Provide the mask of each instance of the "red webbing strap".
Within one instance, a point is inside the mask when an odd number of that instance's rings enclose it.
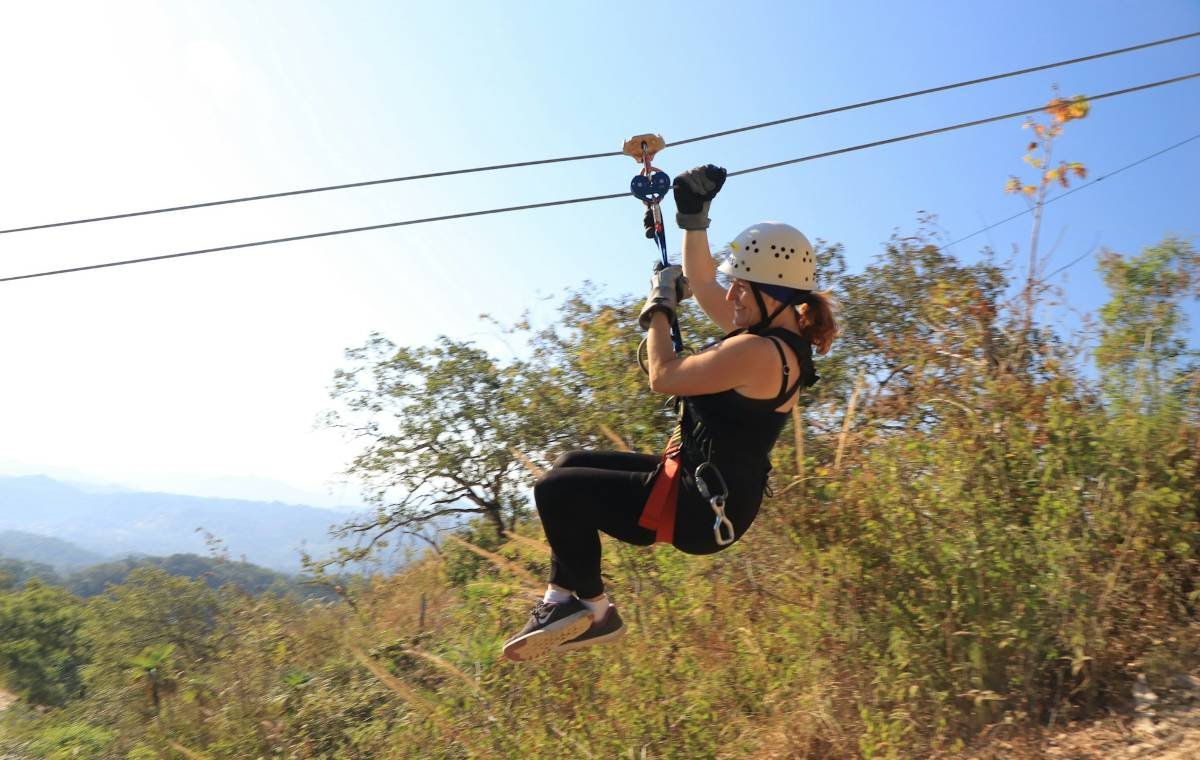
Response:
[[[655,480],[651,493],[646,502],[639,520],[639,526],[649,530],[654,530],[656,534],[655,543],[672,543],[676,516],[679,475],[682,469],[676,455],[678,451],[669,449],[664,455],[661,469]]]

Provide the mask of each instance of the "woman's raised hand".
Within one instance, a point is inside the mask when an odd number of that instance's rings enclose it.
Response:
[[[651,278],[651,288],[647,299],[639,316],[639,324],[644,330],[649,328],[654,312],[661,311],[667,316],[669,323],[675,321],[678,304],[693,295],[680,266],[672,265],[664,267],[661,263],[657,263]]]
[[[708,212],[711,201],[720,191],[725,181],[727,173],[724,168],[709,164],[685,171],[676,177],[673,184],[673,192],[677,210],[676,217],[678,226],[685,230],[706,230],[710,222]]]

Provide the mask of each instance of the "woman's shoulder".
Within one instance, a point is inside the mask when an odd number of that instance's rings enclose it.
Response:
[[[719,347],[723,349],[740,353],[756,353],[768,350],[773,357],[776,353],[774,348],[780,340],[795,352],[797,345],[808,343],[803,337],[792,331],[780,328],[769,330],[767,334],[761,335],[749,333],[742,333],[728,337],[712,345],[713,348]]]
[[[746,332],[728,336],[712,344],[711,348],[720,348],[728,350],[747,350],[747,347],[766,345],[770,343],[770,339],[766,337]]]
[[[754,370],[752,365],[760,363],[759,356],[762,360],[775,355],[772,339],[749,333],[742,333],[727,337],[706,347],[700,353],[719,352],[720,356],[719,361],[723,364],[734,362],[743,366],[744,370]],[[715,355],[713,359],[718,360]]]

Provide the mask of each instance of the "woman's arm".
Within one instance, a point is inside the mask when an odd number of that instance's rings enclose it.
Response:
[[[706,230],[685,230],[683,236],[682,256],[683,272],[698,303],[703,311],[726,333],[733,331],[733,304],[725,299],[725,290],[716,282],[716,268],[712,258]]]
[[[725,292],[716,281],[716,272],[706,232],[710,222],[708,212],[711,202],[719,192],[726,180],[726,169],[709,164],[686,171],[676,177],[672,188],[677,211],[676,220],[680,228],[684,230],[683,245],[683,271],[702,310],[727,333],[733,331],[733,305],[725,299]]]
[[[778,371],[778,357],[765,340],[753,335],[739,335],[721,342],[710,349],[691,356],[677,357],[672,344],[668,319],[662,312],[655,312],[652,317],[648,333],[648,358],[650,387],[653,391],[684,396],[692,396],[718,392],[734,388],[747,389],[755,385],[755,381]]]

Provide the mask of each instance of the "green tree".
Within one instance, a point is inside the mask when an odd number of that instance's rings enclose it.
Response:
[[[1147,400],[1146,391],[1164,382],[1178,393],[1187,393],[1187,380],[1194,377],[1198,352],[1188,349],[1185,331],[1186,321],[1183,302],[1200,294],[1200,256],[1192,244],[1175,237],[1168,237],[1158,244],[1144,249],[1139,255],[1127,258],[1111,252],[1101,259],[1100,269],[1112,296],[1100,313],[1102,324],[1096,362],[1103,375],[1104,386],[1108,399],[1115,403],[1134,399]]]
[[[1139,617],[1147,617],[1146,607],[1182,614],[1194,610],[1200,560],[1200,398],[1200,374],[1195,361],[1200,354],[1187,347],[1184,303],[1198,295],[1200,256],[1192,245],[1172,236],[1130,258],[1109,254],[1101,259],[1101,271],[1112,295],[1101,311],[1100,340],[1095,352],[1107,415],[1100,450],[1104,469],[1097,485],[1113,509],[1097,516],[1097,529],[1111,559],[1102,612],[1118,637],[1122,629],[1119,609],[1134,609]]]
[[[129,675],[133,681],[140,684],[155,714],[159,712],[162,696],[174,693],[177,683],[168,675],[168,668],[175,650],[175,644],[164,644],[147,648],[139,655],[128,660]]]
[[[88,688],[124,690],[128,686],[127,663],[133,658],[171,645],[184,667],[197,667],[212,658],[216,650],[220,607],[217,594],[202,582],[169,575],[157,568],[138,568],[131,573],[123,584],[111,587],[103,594],[88,601],[88,618],[80,633],[92,654],[93,662],[84,670]]]
[[[840,315],[841,335],[834,346],[845,365],[838,396],[846,394],[850,377],[861,374],[869,381],[871,403],[875,429],[899,430],[937,416],[944,409],[928,400],[961,383],[975,385],[1005,361],[1007,343],[997,323],[998,302],[1007,282],[1001,269],[988,259],[967,265],[938,245],[929,227],[933,220],[927,217],[919,230],[910,235],[892,237],[880,255],[860,273],[842,277],[837,293],[843,305]]]
[[[11,589],[22,585],[32,578],[39,578],[46,583],[53,585],[60,585],[59,577],[53,567],[44,563],[5,558],[0,558],[0,591]]]
[[[48,585],[37,579],[32,579],[21,589],[0,596],[0,672],[8,688],[36,704],[63,705],[82,692],[81,669],[89,662],[79,631],[84,621],[84,609],[80,600],[62,589]]]
[[[519,476],[522,466],[511,445],[522,416],[522,398],[514,391],[513,374],[473,344],[443,338],[428,348],[401,348],[374,334],[364,346],[347,352],[353,366],[336,372],[333,396],[342,406],[327,417],[327,424],[350,431],[365,446],[346,471],[364,484],[365,496],[376,506],[373,517],[351,521],[341,527],[341,535],[359,535],[365,539],[354,551],[343,550],[340,561],[364,558],[379,541],[395,531],[414,533],[433,520],[482,514],[500,532],[507,531],[524,508]]]

